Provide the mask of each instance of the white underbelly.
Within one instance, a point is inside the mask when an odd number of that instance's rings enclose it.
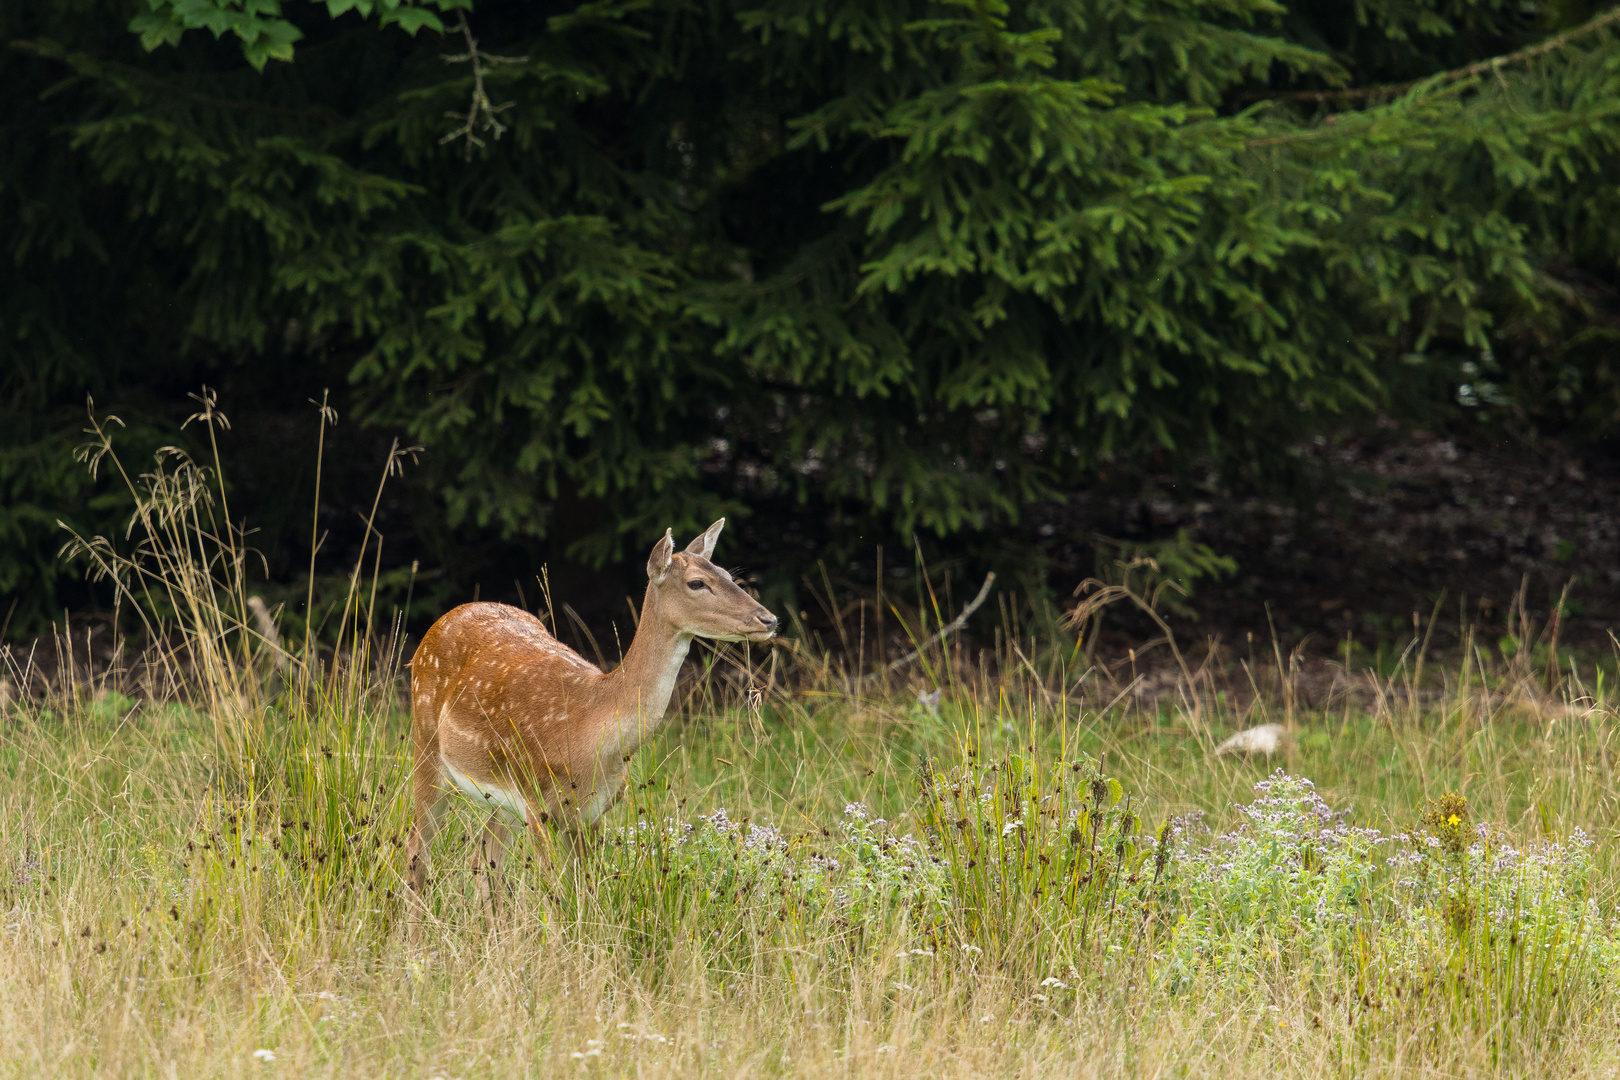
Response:
[[[517,793],[501,787],[477,782],[456,769],[441,756],[441,771],[464,794],[476,804],[486,806],[517,822],[526,824],[528,820],[528,807],[526,801]]]
[[[580,822],[587,826],[594,825],[616,801],[617,793],[616,786],[608,786],[604,785],[581,801],[579,811]]]

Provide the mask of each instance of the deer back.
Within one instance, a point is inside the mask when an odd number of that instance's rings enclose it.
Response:
[[[603,771],[601,731],[610,714],[602,671],[550,634],[538,618],[519,609],[491,602],[461,605],[433,624],[411,661],[413,714],[418,756],[435,753],[455,772],[483,787],[504,791],[515,787],[532,796],[567,790]]]

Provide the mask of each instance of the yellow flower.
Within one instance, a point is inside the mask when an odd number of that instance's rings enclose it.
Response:
[[[1453,813],[1447,820],[1448,824],[1454,827],[1460,825],[1461,821],[1460,817]]]

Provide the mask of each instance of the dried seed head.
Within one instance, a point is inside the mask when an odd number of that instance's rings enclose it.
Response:
[[[1154,860],[1154,880],[1157,881],[1162,875],[1167,866],[1170,856],[1170,851],[1175,833],[1175,824],[1173,820],[1166,820],[1159,832]]]

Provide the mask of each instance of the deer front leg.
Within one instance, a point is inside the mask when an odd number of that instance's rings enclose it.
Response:
[[[486,824],[481,837],[475,845],[471,860],[473,877],[476,890],[492,926],[498,909],[498,901],[495,887],[501,865],[504,861],[506,843],[509,835],[507,827],[499,820],[499,812],[492,813]]]

